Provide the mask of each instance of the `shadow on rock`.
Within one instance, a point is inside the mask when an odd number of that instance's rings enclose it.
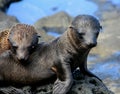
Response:
[[[109,90],[108,89],[105,85],[104,83],[100,82],[97,78],[91,77],[83,77],[83,75],[81,75],[79,70],[76,70],[73,74],[74,80],[75,78],[74,83],[70,90],[67,94],[115,94]],[[1,87],[0,90],[0,94],[52,94],[52,90],[53,84],[46,84],[46,85],[34,87],[29,86],[25,86],[20,88],[12,87],[14,86],[5,87]]]

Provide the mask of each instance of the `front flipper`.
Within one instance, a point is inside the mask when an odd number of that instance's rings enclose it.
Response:
[[[69,90],[70,89],[73,82],[74,81],[69,80],[65,81],[61,81],[58,79],[57,79],[54,84],[53,89],[53,94],[66,94]]]
[[[84,74],[82,75],[87,75],[91,77],[94,77],[98,79],[102,82],[102,80],[94,74],[88,70],[87,65],[87,57],[81,64],[80,62],[79,68],[80,66],[80,71]]]
[[[53,94],[66,94],[68,92],[72,85],[73,81],[72,75],[71,71],[70,66],[68,63],[64,62],[65,63],[60,64],[62,63],[58,63],[57,66],[56,64],[54,68],[53,66],[53,70],[56,72],[57,76],[57,79],[54,84],[53,89]]]
[[[94,77],[98,79],[102,82],[102,80],[94,74],[87,69],[83,67],[80,69],[81,71],[84,75],[88,75],[90,77]]]

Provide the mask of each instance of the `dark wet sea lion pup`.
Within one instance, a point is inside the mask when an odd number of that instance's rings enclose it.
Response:
[[[85,75],[96,77],[96,76],[89,71],[88,72],[87,65],[87,57],[89,52],[91,48],[96,46],[97,42],[97,38],[101,27],[97,19],[92,16],[88,15],[79,15],[73,20],[72,24],[62,35],[51,42],[47,43],[43,43],[39,44],[32,54],[29,57],[28,65],[24,66],[21,66],[21,64],[12,63],[14,62],[10,55],[7,55],[3,54],[0,58],[0,76],[1,80],[10,81],[16,83],[29,84],[36,83],[40,81],[51,77],[56,74],[57,75],[57,79],[54,84],[53,90],[53,94],[66,94],[71,87],[71,86],[73,82],[72,72],[78,67],[80,68],[81,72]]]
[[[82,73],[89,76],[94,76],[100,80],[99,78],[94,75],[94,74],[89,71],[88,72],[87,65],[87,57],[90,50],[97,45],[97,40],[100,30],[101,28],[102,30],[102,26],[100,26],[100,24],[98,20],[92,16],[88,15],[80,15],[76,17],[73,21],[71,25],[74,30],[74,31],[78,31],[76,33],[78,37],[74,37],[75,39],[73,40],[77,40],[74,42],[73,41],[74,48],[76,48],[77,53],[78,51],[78,57],[76,59],[79,65],[78,65]],[[80,58],[81,54],[83,57],[84,58]],[[73,39],[73,38],[71,38],[71,42]],[[74,34],[70,34],[72,35]],[[72,37],[74,36],[70,36]],[[82,52],[84,53],[81,53]]]

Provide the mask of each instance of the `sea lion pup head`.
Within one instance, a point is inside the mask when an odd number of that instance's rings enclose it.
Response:
[[[11,46],[11,50],[13,54],[13,56],[14,54],[16,58],[22,62],[26,61],[31,53],[32,53],[36,46],[37,46],[38,42],[38,36],[36,31],[34,27],[29,25],[23,24],[17,24],[11,28],[10,31],[9,36],[8,38]]]
[[[80,43],[81,41],[80,45],[87,48],[91,48],[96,46],[97,44],[97,38],[99,34],[100,30],[102,27],[100,25],[99,21],[94,17],[90,15],[79,15],[76,17],[75,18],[72,22],[71,27],[73,27],[78,34],[77,34],[79,38]]]
[[[4,52],[5,51],[10,49],[10,43],[8,42],[9,30],[7,28],[5,31],[4,29],[1,33],[0,31],[0,54]]]

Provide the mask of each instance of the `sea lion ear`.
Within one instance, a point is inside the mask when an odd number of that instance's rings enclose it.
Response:
[[[69,28],[73,29],[73,27],[71,25]]]
[[[70,26],[69,29],[70,30],[74,31],[78,31],[74,26]]]
[[[68,28],[68,31],[73,31],[74,28],[71,26]]]
[[[74,26],[70,25],[72,26],[69,26],[69,29],[74,29]]]

